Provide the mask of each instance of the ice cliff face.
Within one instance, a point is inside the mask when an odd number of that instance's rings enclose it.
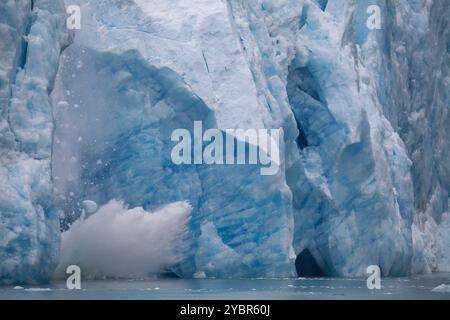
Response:
[[[27,32],[26,21],[30,6],[3,5],[2,30],[16,30],[6,34],[17,41],[16,50],[2,45],[0,92],[2,161],[2,188],[16,190],[13,177],[27,181],[19,202],[9,196],[0,202],[2,243],[0,278],[34,277],[32,270],[49,270],[49,264],[33,269],[19,262],[32,252],[56,255],[57,239],[51,193],[49,153],[53,142],[52,172],[55,183],[55,204],[63,214],[63,229],[77,217],[81,200],[90,199],[101,205],[118,198],[131,206],[151,210],[172,202],[187,200],[193,205],[183,260],[172,270],[182,276],[205,275],[211,277],[279,277],[312,272],[341,276],[363,275],[368,265],[379,265],[384,275],[404,275],[413,272],[449,271],[448,201],[450,188],[449,95],[449,27],[450,3],[445,0],[386,1],[346,0],[231,0],[227,1],[73,0],[81,8],[82,26],[75,33],[74,43],[62,53],[54,87],[51,82],[58,66],[58,56],[65,40],[61,20],[49,17],[36,7],[62,11],[61,6],[50,6],[44,1],[33,1],[38,18]],[[178,128],[192,129],[194,121],[203,121],[204,128],[283,128],[282,170],[275,176],[260,176],[258,166],[175,166],[170,158],[172,131]],[[31,51],[33,42],[28,40],[26,64],[22,58],[24,48],[19,35],[35,31],[51,49]],[[367,25],[369,5],[377,5],[381,10],[381,29],[370,30]],[[41,239],[29,247],[19,235]],[[51,139],[51,104],[54,112],[55,136]],[[10,156],[25,157],[25,161],[8,160]],[[24,70],[15,75],[17,66]]]
[[[57,262],[59,246],[59,220],[53,205],[52,194],[51,166],[53,121],[51,103],[49,97],[58,66],[61,48],[68,43],[68,35],[65,26],[64,2],[39,0],[33,1],[7,1],[0,2],[0,194],[0,282],[35,282],[45,280],[53,270]]]
[[[413,243],[415,248],[413,268],[413,272],[427,272],[436,270],[449,271],[449,266],[441,261],[448,259],[449,242],[447,236],[442,236],[441,232],[448,235],[448,217],[442,215],[449,210],[448,205],[450,185],[449,180],[450,167],[449,156],[450,149],[449,136],[450,131],[449,76],[449,54],[450,32],[449,20],[450,6],[446,1],[423,2],[416,1],[407,6],[394,6],[388,2],[385,8],[391,18],[387,22],[390,31],[379,35],[377,41],[384,44],[378,50],[375,72],[379,74],[378,93],[385,115],[404,142],[412,163],[411,172],[414,185],[414,200],[415,212],[413,230]],[[435,237],[429,235],[439,234]]]
[[[287,167],[287,182],[293,193],[293,202],[295,226],[294,237],[294,247],[297,254],[308,249],[326,274],[345,275],[364,274],[366,266],[378,264],[385,275],[405,274],[409,271],[412,254],[411,230],[413,203],[412,183],[409,175],[410,163],[402,141],[384,116],[373,85],[356,42],[360,32],[366,32],[366,25],[348,18],[349,14],[356,15],[360,6],[367,8],[368,4],[363,2],[340,4],[331,2],[322,6],[311,3],[292,3],[290,7],[269,6],[260,13],[258,3],[246,2],[237,12],[247,12],[246,16],[236,19],[249,21],[250,25],[241,32],[249,34],[259,30],[264,36],[255,37],[243,46],[260,48],[262,58],[268,57],[266,70],[255,67],[256,71],[269,86],[265,91],[278,98],[280,106],[292,110],[300,134],[297,145],[291,152],[291,162]],[[287,20],[292,23],[289,27],[290,32],[281,31]],[[273,90],[277,83],[283,83],[283,90]],[[285,12],[298,13],[287,19]]]
[[[262,177],[258,166],[175,166],[171,158],[171,150],[174,145],[171,141],[172,132],[179,128],[193,129],[194,121],[202,121],[204,130],[211,128],[228,129],[219,123],[215,113],[176,70],[176,66],[168,66],[156,61],[151,63],[151,48],[170,51],[175,46],[157,42],[162,37],[149,35],[145,42],[129,36],[130,42],[107,51],[104,46],[110,46],[111,37],[124,36],[131,31],[113,28],[87,46],[77,42],[63,54],[63,64],[53,96],[57,108],[55,113],[57,121],[55,153],[66,155],[66,158],[54,159],[56,186],[70,196],[71,191],[76,199],[91,199],[101,205],[112,199],[121,199],[133,207],[142,206],[148,211],[171,202],[187,200],[193,205],[190,233],[186,238],[186,257],[175,272],[187,277],[201,271],[209,276],[263,277],[290,276],[293,271],[291,263],[292,224],[291,195],[281,171],[277,176]],[[198,51],[199,74],[206,78],[208,73],[203,56],[194,43],[186,42],[187,50]],[[135,19],[110,9],[98,19],[106,19],[111,15],[119,26],[123,23],[120,19]],[[94,12],[102,12],[97,6],[105,6],[106,2],[95,3]],[[176,61],[190,68],[190,56],[184,61]],[[68,168],[75,180],[65,180]],[[228,124],[240,125],[237,119],[229,119]],[[138,6],[132,5],[137,14],[142,14]],[[237,86],[235,90],[243,90],[233,83],[231,77],[229,86]],[[145,50],[138,46],[142,44],[150,47]],[[88,37],[93,33],[90,29],[85,31]],[[255,119],[253,125],[263,128]],[[239,113],[237,103],[233,112]],[[76,41],[84,38],[82,33]],[[135,31],[142,36],[143,31]],[[69,207],[73,201],[69,198]]]

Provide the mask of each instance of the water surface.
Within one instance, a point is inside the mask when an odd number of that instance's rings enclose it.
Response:
[[[435,274],[431,275],[415,276],[403,278],[382,278],[382,288],[378,290],[368,290],[365,279],[314,278],[302,279],[256,279],[236,280],[212,279],[171,279],[82,281],[82,290],[67,290],[64,282],[54,282],[45,286],[26,286],[22,288],[0,287],[0,299],[140,299],[184,299],[191,300],[213,299],[230,300],[234,299],[255,300],[309,300],[326,299],[330,300],[343,299],[362,299],[367,300],[376,299],[445,299],[450,300],[450,292],[444,293],[431,291],[441,284],[450,285],[450,274]]]

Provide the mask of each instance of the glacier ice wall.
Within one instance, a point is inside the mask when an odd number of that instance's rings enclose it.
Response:
[[[365,2],[330,2],[317,5],[312,2],[281,2],[238,1],[232,2],[232,10],[243,44],[255,76],[262,83],[261,94],[271,104],[277,103],[285,115],[291,109],[299,134],[296,147],[292,148],[286,174],[288,184],[293,193],[293,202],[295,226],[294,237],[294,247],[297,254],[309,250],[325,273],[335,275],[363,275],[367,266],[373,264],[380,265],[384,275],[396,275],[409,273],[413,253],[412,246],[411,226],[413,218],[413,189],[410,174],[410,161],[402,141],[382,112],[382,108],[363,61],[358,55],[358,28],[366,30],[366,26],[348,19],[360,6],[368,8]],[[292,120],[287,125],[292,126]]]
[[[373,65],[372,74],[378,74],[378,94],[384,113],[403,140],[412,162],[411,170],[414,186],[414,198],[416,213],[414,219],[414,239],[415,248],[413,272],[449,271],[440,261],[448,258],[449,241],[440,242],[447,237],[435,236],[445,224],[443,214],[449,210],[448,205],[450,187],[449,162],[450,149],[449,137],[450,131],[449,94],[450,88],[449,67],[450,59],[449,55],[450,29],[449,21],[450,5],[447,1],[416,1],[393,6],[389,1],[385,4],[387,32],[380,33],[375,40],[382,45],[375,49],[374,45],[368,46],[366,55]]]
[[[47,1],[43,0],[29,1],[7,1],[0,2],[0,183],[0,282],[35,282],[47,279],[57,264],[59,245],[59,220],[53,205],[53,195],[51,173],[52,139],[53,125],[51,104],[49,96],[58,67],[60,52],[69,40],[65,25],[65,11],[62,1]]]
[[[6,1],[1,7],[2,57],[0,61],[0,135],[2,186],[9,194],[0,202],[2,243],[0,278],[26,280],[37,276],[29,267],[38,265],[41,252],[56,257],[57,225],[51,199],[50,169],[63,230],[78,217],[83,199],[92,199],[102,205],[116,198],[131,206],[152,210],[172,202],[188,200],[193,205],[183,260],[172,270],[182,276],[205,275],[209,277],[278,277],[295,275],[295,258],[308,257],[326,275],[351,276],[364,274],[367,265],[379,264],[384,275],[402,275],[419,272],[449,271],[448,203],[450,187],[449,144],[449,2],[445,0],[390,1],[386,0],[192,0],[128,0],[100,1],[72,0],[82,8],[82,27],[75,31],[75,42],[60,56],[60,68],[53,83],[61,48],[67,42],[60,15],[49,17],[48,12],[62,12],[62,2],[36,1]],[[182,128],[192,129],[193,121],[202,120],[205,128],[283,128],[281,172],[274,176],[260,176],[258,166],[174,166],[170,158],[172,130]],[[370,4],[381,8],[381,30],[370,30],[366,24]],[[55,259],[47,259],[42,269],[45,274]],[[36,35],[23,42],[21,35]],[[53,105],[54,125],[49,111]]]
[[[194,208],[186,259],[175,271],[186,277],[200,272],[208,276],[282,276],[292,274],[294,256],[309,252],[319,267],[328,275],[363,275],[368,265],[379,264],[384,275],[400,275],[441,269],[438,256],[443,255],[445,244],[432,233],[439,228],[441,215],[447,210],[448,190],[447,132],[448,128],[448,20],[445,13],[449,6],[442,1],[391,2],[387,1],[212,1],[197,0],[188,5],[182,1],[122,1],[93,3],[79,0],[83,13],[83,28],[77,32],[75,43],[62,57],[63,64],[53,97],[57,108],[56,148],[62,156],[55,164],[62,207],[74,208],[80,199],[92,198],[103,204],[113,198],[122,198],[131,205],[152,208],[169,202],[188,199]],[[260,178],[252,168],[201,167],[174,168],[168,157],[171,148],[166,141],[174,127],[191,128],[193,120],[203,120],[209,128],[283,128],[283,172],[275,177]],[[382,30],[369,30],[366,25],[368,6],[374,4],[382,8]],[[426,38],[429,46],[421,45]],[[432,69],[426,63],[433,60]]]
[[[73,204],[70,194],[77,199],[90,199],[104,205],[111,199],[121,199],[132,207],[141,206],[149,211],[174,201],[187,200],[194,206],[190,223],[190,231],[185,240],[185,258],[176,271],[182,275],[191,276],[198,271],[210,276],[227,276],[229,271],[234,270],[234,275],[243,277],[260,276],[292,275],[291,242],[289,238],[292,218],[290,192],[281,175],[261,177],[259,167],[249,165],[232,167],[195,165],[189,166],[175,166],[171,158],[171,134],[175,129],[184,128],[192,132],[194,121],[202,121],[204,130],[217,127],[216,115],[191,89],[176,72],[166,67],[159,68],[145,61],[137,50],[126,51],[118,54],[93,50],[76,44],[65,51],[62,58],[65,62],[59,74],[60,79],[53,94],[55,100],[57,119],[56,136],[61,140],[56,142],[55,151],[68,157],[53,160],[57,188],[68,191],[69,199],[65,198],[57,202]],[[212,257],[218,253],[199,246],[204,236],[203,229],[205,225],[214,226],[214,233],[224,246],[238,258],[228,262],[232,269],[223,270],[224,256],[216,261]],[[74,175],[79,180],[58,182],[69,167],[74,166]],[[71,87],[59,87],[68,83]],[[78,79],[74,85],[71,79]]]
[[[56,124],[55,151],[60,156],[54,159],[54,172],[57,188],[62,197],[58,202],[62,208],[73,208],[80,199],[92,199],[101,205],[116,197],[133,207],[142,206],[148,211],[174,201],[187,200],[194,206],[187,237],[185,259],[174,271],[183,276],[191,276],[199,271],[208,276],[261,277],[293,275],[292,224],[291,194],[281,171],[277,176],[262,177],[258,166],[175,166],[171,159],[171,133],[178,128],[192,129],[194,121],[202,121],[204,128],[264,128],[255,95],[246,91],[254,85],[229,23],[227,6],[220,2],[212,6],[208,0],[197,4],[209,8],[203,17],[194,6],[189,13],[199,17],[195,32],[185,28],[186,18],[182,10],[188,4],[179,0],[180,9],[174,10],[173,3],[143,3],[159,16],[151,23],[144,9],[131,2],[118,2],[116,7],[104,0],[82,6],[84,26],[76,33],[75,43],[65,51],[61,58],[62,64],[53,94]],[[205,242],[218,242],[236,257],[224,267],[225,257],[213,247],[200,245]],[[220,52],[223,41],[230,45],[229,52]],[[164,16],[164,10],[170,10],[181,17]],[[218,36],[209,35],[213,27],[222,33]],[[131,22],[138,25],[134,31],[128,27]],[[201,230],[208,230],[213,239]],[[125,6],[128,11],[127,15],[122,14]],[[156,19],[167,19],[158,23]]]

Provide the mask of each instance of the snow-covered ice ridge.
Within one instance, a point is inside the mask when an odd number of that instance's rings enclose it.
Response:
[[[90,199],[102,206],[117,198],[132,208],[151,210],[179,201],[190,201],[192,211],[184,241],[183,260],[172,267],[172,271],[185,278],[200,274],[210,277],[288,277],[296,275],[296,257],[308,257],[328,276],[363,276],[368,265],[379,265],[385,276],[450,270],[450,216],[448,212],[450,185],[450,99],[449,94],[450,2],[446,0],[190,0],[69,0],[65,4],[81,6],[81,30],[75,30],[73,43],[60,53],[69,43],[62,1],[47,0],[21,1],[6,0],[0,4],[0,270],[0,281],[37,281],[49,275],[57,262],[59,242],[57,209],[60,213],[62,230],[77,218],[82,200]],[[178,128],[192,128],[195,121],[202,121],[205,128],[283,129],[281,172],[273,176],[260,176],[258,166],[175,166],[171,161],[171,133]],[[381,30],[371,30],[366,26],[368,6],[375,4],[381,8]],[[297,267],[305,265],[313,262],[301,260]]]

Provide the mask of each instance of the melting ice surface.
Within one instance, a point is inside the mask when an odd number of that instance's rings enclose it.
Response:
[[[291,277],[310,270],[332,276],[363,276],[368,265],[379,265],[385,277],[450,270],[450,221],[448,209],[450,187],[449,36],[450,3],[446,1],[256,0],[241,1],[73,0],[70,4],[81,5],[83,26],[72,34],[72,44],[65,28],[63,1],[3,1],[0,8],[0,58],[0,276],[1,282],[30,281],[48,277],[58,262],[58,210],[64,231],[78,219],[85,199],[94,200],[101,208],[117,198],[132,210],[142,207],[144,213],[181,201],[189,201],[193,208],[183,239],[182,258],[169,268],[182,278],[197,275],[222,278]],[[261,176],[259,166],[177,166],[170,160],[172,131],[179,128],[192,129],[194,121],[202,121],[205,128],[283,129],[282,170],[276,176]],[[381,6],[382,30],[368,30],[366,8],[373,3]]]

